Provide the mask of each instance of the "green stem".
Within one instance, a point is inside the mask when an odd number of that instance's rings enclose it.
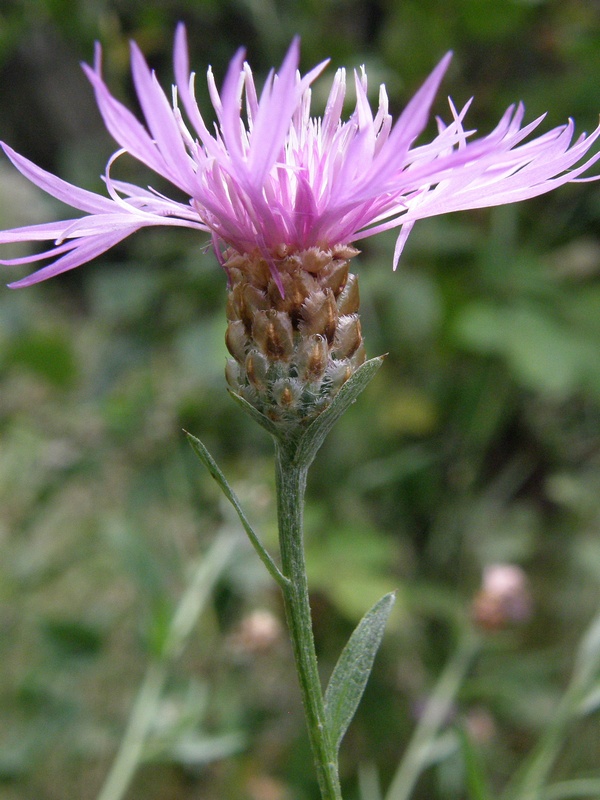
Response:
[[[303,506],[308,466],[298,466],[294,461],[294,448],[276,443],[276,477],[281,560],[283,573],[291,582],[283,588],[286,613],[305,712],[312,751],[317,771],[318,782],[323,800],[341,800],[336,751],[332,744],[326,724],[324,701],[319,675],[313,635],[303,543]]]
[[[573,709],[579,693],[579,687],[572,683],[563,696],[550,722],[544,731],[532,754],[525,760],[503,793],[504,800],[512,800],[517,797],[521,800],[539,800],[544,793],[546,781],[559,753],[567,740],[566,730],[573,717]]]
[[[429,699],[386,795],[386,800],[408,800],[422,771],[428,765],[431,746],[437,737],[441,727],[447,719],[458,691],[479,649],[479,639],[471,633],[465,634],[456,652],[443,671]]]
[[[139,765],[143,758],[143,752],[150,728],[154,722],[168,672],[166,663],[162,661],[154,661],[149,665],[137,695],[129,720],[126,732],[122,740],[115,760],[96,800],[122,800]]]

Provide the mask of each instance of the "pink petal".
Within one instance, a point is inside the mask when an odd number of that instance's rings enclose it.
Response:
[[[33,183],[52,196],[73,207],[89,213],[99,213],[112,209],[113,205],[112,201],[95,193],[79,188],[53,175],[17,153],[10,147],[4,143],[0,143],[5,153],[19,171]]]
[[[112,236],[107,234],[101,237],[77,240],[72,250],[49,265],[20,280],[8,284],[9,288],[23,288],[50,278],[79,266],[102,254],[129,236],[134,230],[114,232]],[[54,255],[50,251],[49,256]]]
[[[193,194],[194,173],[191,160],[187,152],[171,106],[164,93],[151,73],[138,47],[132,42],[131,49],[131,59],[133,79],[139,101],[151,134],[164,160],[166,167],[172,175],[171,180],[190,194]]]

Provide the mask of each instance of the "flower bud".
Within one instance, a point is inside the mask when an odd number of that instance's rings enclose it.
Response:
[[[227,347],[235,360],[227,365],[227,380],[234,389],[261,413],[283,428],[302,426],[326,409],[339,389],[366,359],[357,312],[359,295],[356,277],[348,275],[348,260],[357,252],[354,248],[338,245],[327,251],[314,246],[301,252],[285,246],[272,251],[270,259],[259,253],[241,255],[227,250],[224,266],[229,276]]]
[[[499,630],[511,624],[525,622],[530,618],[532,611],[532,601],[526,574],[519,566],[508,564],[494,564],[485,567],[483,575],[482,586],[473,601],[472,611],[474,622],[479,626],[487,630]]]
[[[270,650],[282,637],[282,627],[280,621],[271,611],[263,609],[257,609],[243,619],[234,633],[229,640],[229,644],[236,654],[254,655]]]

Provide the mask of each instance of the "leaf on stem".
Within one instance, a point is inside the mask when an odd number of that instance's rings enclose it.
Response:
[[[337,750],[346,731],[356,711],[370,675],[375,657],[383,636],[385,626],[395,600],[395,593],[389,593],[377,602],[360,621],[342,652],[331,676],[325,695],[325,710],[327,725],[332,743]]]
[[[383,363],[384,356],[379,356],[363,363],[356,371],[343,385],[330,404],[310,425],[299,440],[296,449],[295,460],[298,465],[307,467],[310,465],[328,433],[339,418],[354,402],[371,381]]]
[[[289,585],[289,579],[284,576],[265,548],[249,522],[236,495],[229,485],[224,475],[204,445],[199,439],[188,432],[184,431],[195,453],[205,466],[235,510],[250,541],[269,572],[278,584],[284,589]]]
[[[235,402],[256,422],[277,440],[281,440],[282,433],[276,424],[241,396],[230,389],[228,389],[230,395]]]

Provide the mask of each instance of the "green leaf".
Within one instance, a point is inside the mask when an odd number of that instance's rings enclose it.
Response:
[[[358,779],[360,800],[383,800],[383,798],[378,771],[376,766],[372,763],[362,764],[358,765]]]
[[[343,385],[328,407],[310,425],[299,440],[296,447],[295,460],[298,465],[309,467],[328,433],[339,418],[353,403],[374,377],[383,362],[384,356],[379,356],[363,363],[356,371]]]
[[[471,741],[468,734],[465,730],[459,730],[459,739],[465,768],[467,789],[470,800],[491,800],[487,779],[481,757]]]
[[[478,302],[467,306],[460,314],[455,329],[460,343],[479,353],[498,355],[506,361],[516,379],[527,388],[559,398],[565,398],[574,392],[592,385],[597,386],[600,379],[600,359],[597,346],[586,333],[564,323],[557,315],[532,303],[524,303],[513,306],[492,304],[488,302]]]
[[[34,331],[26,335],[21,336],[14,342],[7,347],[4,357],[4,363],[11,366],[18,365],[33,372],[58,389],[67,389],[73,386],[78,376],[78,370],[73,346],[66,336],[59,332],[54,333],[50,332]]]
[[[384,355],[365,361],[342,386],[329,405],[306,429],[299,437],[295,426],[288,430],[276,424],[242,397],[229,389],[231,396],[236,403],[263,428],[285,447],[292,447],[296,464],[308,468],[328,433],[339,418],[356,399],[374,377],[383,362]]]
[[[71,658],[97,656],[101,648],[103,639],[100,629],[79,620],[61,619],[46,619],[42,624],[42,630],[48,642],[58,655]]]
[[[588,628],[581,641],[577,652],[574,671],[574,679],[580,687],[588,687],[598,676],[600,669],[600,614],[592,622]]]
[[[600,709],[600,681],[598,685],[594,686],[589,693],[586,694],[578,706],[578,713],[582,716],[590,715],[596,712]]]
[[[236,495],[229,485],[224,475],[204,445],[199,439],[188,432],[184,431],[195,453],[205,466],[237,513],[241,523],[253,546],[269,572],[279,585],[284,588],[289,584],[289,580],[281,572],[263,545],[246,516]],[[233,396],[241,400],[237,395]]]
[[[383,636],[385,626],[395,600],[395,593],[389,593],[376,603],[359,623],[342,652],[330,679],[325,695],[325,709],[327,724],[331,739],[337,750],[346,731],[355,713],[367,683],[375,657]]]
[[[275,423],[271,421],[268,417],[263,414],[240,395],[228,389],[230,395],[235,402],[256,422],[275,438],[279,440],[281,437],[282,433]]]

